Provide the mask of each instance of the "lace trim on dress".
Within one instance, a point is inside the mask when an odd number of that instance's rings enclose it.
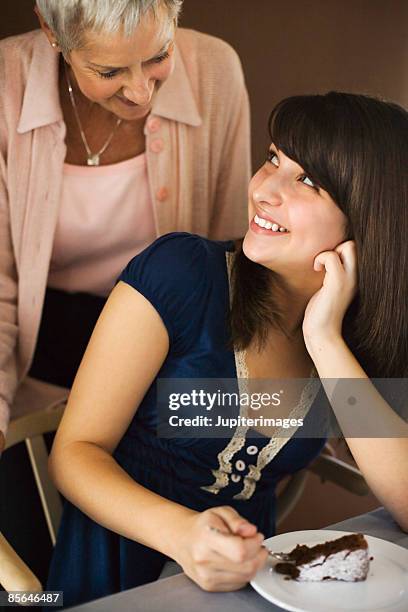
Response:
[[[229,476],[232,472],[232,468],[231,461],[234,456],[245,444],[248,426],[238,426],[225,449],[219,453],[217,457],[219,465],[218,469],[212,471],[215,481],[212,485],[202,486],[201,489],[216,494],[229,484]],[[239,389],[240,394],[245,392],[248,375],[245,356],[245,351],[234,351],[235,362]],[[231,277],[232,268],[234,253],[230,252],[226,252],[226,259],[228,278],[230,290],[230,307],[232,302]],[[240,406],[240,416],[248,416],[248,406]]]
[[[275,435],[258,454],[256,465],[248,464],[248,474],[243,478],[244,485],[241,491],[232,498],[239,500],[248,500],[252,496],[261,477],[262,470],[268,465],[297,431],[298,427],[283,430],[283,427],[278,429]],[[246,440],[246,436],[249,426],[238,426],[226,448],[218,454],[218,469],[212,471],[215,481],[212,485],[202,486],[201,489],[216,494],[229,485],[232,468],[231,461],[236,453],[244,447]],[[319,390],[320,382],[314,367],[311,373],[312,379],[305,385],[298,403],[290,413],[288,418],[293,419],[305,418]],[[239,388],[240,393],[247,392],[248,373],[245,350],[234,350],[236,369]],[[226,251],[226,258],[228,277],[230,289],[230,306],[232,301],[231,274],[234,253]],[[247,416],[248,406],[240,406],[240,416]]]
[[[240,493],[233,496],[234,499],[243,500],[249,499],[253,494],[256,488],[256,483],[260,480],[262,471],[273,459],[293,436],[299,427],[295,426],[288,429],[280,428],[276,432],[274,437],[270,439],[269,443],[259,452],[256,465],[252,464],[248,466],[249,470],[247,475],[244,478],[244,485]],[[317,377],[307,383],[302,392],[299,402],[289,414],[289,419],[297,419],[304,418],[308,412],[320,388],[320,381]],[[315,370],[313,369],[311,375],[315,377]]]

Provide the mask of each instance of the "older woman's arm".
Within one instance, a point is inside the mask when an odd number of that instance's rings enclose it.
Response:
[[[0,455],[4,447],[4,439],[9,419],[9,410],[17,385],[16,345],[17,335],[17,275],[14,254],[11,237],[11,226],[8,193],[7,188],[7,171],[6,162],[7,140],[3,102],[3,89],[5,82],[3,70],[3,58],[0,56]]]
[[[0,454],[4,447],[4,439],[9,419],[9,410],[17,384],[17,372],[15,351],[17,335],[17,283],[14,259],[10,233],[10,223],[8,211],[8,203],[4,178],[4,171],[5,165],[0,152]]]

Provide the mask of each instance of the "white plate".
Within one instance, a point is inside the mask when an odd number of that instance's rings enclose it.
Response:
[[[347,611],[360,612],[408,612],[408,550],[387,541],[366,535],[370,556],[374,557],[370,564],[369,573],[365,581],[351,583],[336,581],[301,583],[294,580],[285,580],[284,576],[271,570],[269,563],[256,574],[251,584],[258,593],[271,602],[293,612],[343,612]],[[327,530],[310,530],[285,533],[265,540],[265,544],[272,550],[279,552],[289,552],[298,544],[314,545],[349,534],[350,532]]]

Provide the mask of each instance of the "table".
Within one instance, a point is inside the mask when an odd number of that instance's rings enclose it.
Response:
[[[177,575],[164,579],[82,605],[70,608],[70,612],[111,612],[115,609],[119,612],[249,612],[268,612],[281,611],[281,608],[265,600],[249,586],[242,590],[226,593],[209,593],[202,590],[183,574]],[[383,507],[373,511],[327,527],[327,529],[336,529],[346,531],[362,532],[366,534],[393,542],[408,549],[408,534],[401,531],[389,513]]]

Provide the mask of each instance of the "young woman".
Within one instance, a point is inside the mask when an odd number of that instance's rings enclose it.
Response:
[[[51,456],[51,472],[67,503],[57,543],[48,587],[63,590],[68,605],[156,579],[167,557],[175,559],[193,580],[206,590],[230,590],[242,587],[266,560],[261,539],[274,533],[275,484],[285,475],[304,467],[322,448],[323,439],[259,435],[255,445],[246,428],[237,428],[230,439],[170,439],[157,437],[156,379],[161,378],[200,378],[303,379],[315,371],[321,379],[336,415],[339,407],[330,380],[355,377],[368,382],[371,420],[387,420],[399,431],[399,437],[346,439],[354,456],[375,494],[390,510],[403,529],[408,529],[408,427],[376,390],[368,376],[406,376],[408,359],[408,302],[406,289],[408,214],[408,114],[400,107],[363,96],[333,93],[322,96],[293,97],[280,103],[270,117],[271,146],[264,164],[250,182],[248,210],[249,228],[241,245],[211,241],[189,234],[165,235],[128,264],[102,312],[76,378]],[[314,411],[307,402],[292,408],[307,421]]]

